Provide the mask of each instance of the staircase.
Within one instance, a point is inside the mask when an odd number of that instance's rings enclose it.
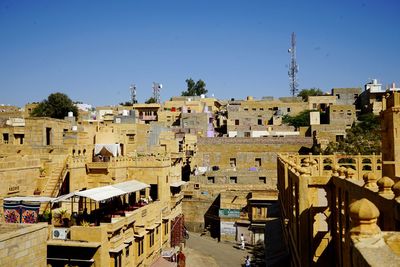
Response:
[[[41,196],[56,197],[57,197],[61,188],[67,173],[68,167],[68,155],[64,160],[62,164],[63,165],[58,164],[53,168],[49,176],[46,184],[44,188],[41,193]],[[41,206],[40,212],[44,211],[49,207],[49,203],[46,204]]]

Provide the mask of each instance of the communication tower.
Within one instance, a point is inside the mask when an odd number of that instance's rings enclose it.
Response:
[[[153,97],[156,101],[156,103],[160,103],[161,102],[160,99],[160,91],[162,88],[162,84],[160,83],[153,82]]]
[[[135,84],[131,84],[130,88],[131,98],[132,104],[136,104],[137,103],[136,92],[136,86]]]
[[[293,97],[297,94],[298,90],[297,74],[299,69],[296,60],[296,34],[293,32],[291,36],[291,48],[288,49],[289,54],[290,52],[291,58],[288,74],[289,76],[289,81],[290,91]]]

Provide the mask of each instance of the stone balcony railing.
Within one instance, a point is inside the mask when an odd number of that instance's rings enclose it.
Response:
[[[323,257],[316,256],[327,252],[328,245],[331,241],[335,259],[331,264],[338,266],[398,266],[400,239],[400,233],[395,232],[400,224],[400,182],[397,178],[381,177],[381,163],[380,156],[373,155],[367,156],[340,156],[336,155],[330,156],[302,156],[285,154],[278,157],[278,186],[283,213],[290,245],[292,248],[295,265],[308,266],[311,258],[314,263],[323,264],[328,264]],[[379,258],[384,258],[384,264],[380,264]],[[304,235],[305,230],[313,235]],[[310,243],[316,244],[311,247],[306,245]]]
[[[157,120],[157,115],[142,115],[138,117],[140,118],[139,119],[144,121],[153,120],[151,121]]]
[[[377,176],[381,176],[382,170],[382,155],[310,155],[302,155],[290,153],[281,153],[278,157],[292,167],[310,167],[310,172],[312,176],[330,176],[334,167],[341,167],[350,168],[354,179],[361,180],[364,174],[372,172]]]

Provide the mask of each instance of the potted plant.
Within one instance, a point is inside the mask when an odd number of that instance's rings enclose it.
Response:
[[[66,209],[58,209],[57,211],[53,212],[53,219],[54,217],[53,223],[58,226],[62,226],[66,227],[69,226],[70,218],[70,216]]]

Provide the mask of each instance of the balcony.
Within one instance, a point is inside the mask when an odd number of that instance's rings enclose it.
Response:
[[[140,115],[139,118],[140,120],[145,121],[156,121],[157,119],[157,115]]]
[[[91,170],[98,169],[108,169],[108,168],[110,164],[110,162],[89,162],[91,163],[86,163],[86,166],[89,171]]]

